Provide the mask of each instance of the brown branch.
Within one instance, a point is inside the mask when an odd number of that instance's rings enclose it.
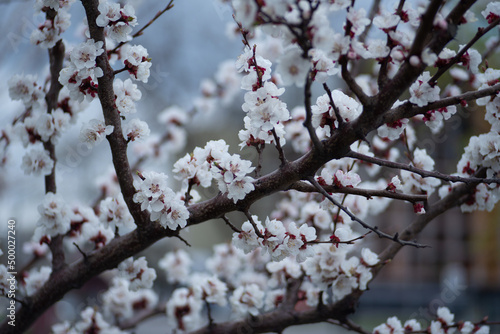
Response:
[[[308,244],[353,244],[357,241],[363,239],[373,231],[369,231],[364,234],[358,237],[350,239],[351,240],[342,240],[338,241],[334,240],[328,240],[318,241],[320,240],[310,241],[306,243]]]
[[[347,56],[343,55],[339,57],[339,62],[341,66],[341,74],[348,87],[365,107],[372,104],[373,98],[365,94],[360,86],[356,82],[352,76],[348,69],[348,61]]]
[[[287,158],[286,160],[285,154],[281,145],[280,140],[276,133],[275,129],[274,128],[270,131],[272,132],[275,143],[275,146],[278,152],[279,157],[281,164],[281,166],[283,166],[288,163]]]
[[[259,333],[274,332],[281,333],[283,329],[295,325],[316,323],[324,321],[334,318],[340,321],[344,321],[348,315],[354,312],[355,306],[361,294],[359,290],[356,291],[340,301],[330,305],[323,305],[320,309],[311,308],[304,311],[290,310],[284,311],[279,308],[275,311],[236,321],[231,321],[213,324],[212,329],[207,326],[201,329],[191,332],[191,334],[215,334],[238,333]]]
[[[107,137],[111,150],[113,162],[117,177],[125,202],[138,227],[143,226],[149,222],[149,216],[146,211],[142,211],[140,205],[133,201],[133,196],[135,193],[135,189],[133,185],[133,179],[127,155],[127,143],[122,133],[121,118],[114,101],[115,97],[113,86],[114,75],[105,52],[96,58],[96,65],[103,70],[104,75],[98,79],[98,96],[101,104],[106,125],[112,125],[114,128],[112,133]],[[96,42],[102,41],[104,50],[106,47],[104,33],[104,28],[97,26],[96,20],[99,13],[98,8],[98,1],[94,0],[82,1],[87,17],[90,35]]]
[[[444,2],[443,0],[432,0],[424,14],[422,15],[420,24],[415,37],[409,53],[409,58],[413,55],[420,57],[421,53],[426,45],[427,40],[432,36],[432,31],[434,28],[434,19],[439,9]]]
[[[427,195],[410,194],[398,193],[386,190],[378,190],[370,189],[354,188],[346,187],[340,188],[333,186],[321,186],[329,193],[336,193],[349,194],[361,196],[371,199],[373,197],[381,197],[407,201],[411,203],[422,202],[428,201]],[[312,192],[318,192],[317,188],[304,182],[299,181],[291,185],[289,189],[298,191],[311,193]]]
[[[255,232],[258,237],[263,239],[265,238],[259,230],[257,225],[253,219],[252,215],[246,210],[245,209],[244,213],[250,223],[253,227]]]
[[[287,283],[286,290],[282,305],[281,310],[285,311],[289,311],[294,309],[297,302],[298,302],[299,296],[298,294],[304,278],[304,275],[296,279],[292,278],[288,278]]]
[[[458,26],[461,22],[463,16],[476,0],[465,0],[458,3],[446,18],[447,24],[447,29],[434,31],[430,35],[424,32],[433,28],[433,20],[427,21],[427,27],[421,27],[420,34],[421,43],[424,43],[427,37],[431,36],[430,42],[419,46],[414,42],[410,56],[414,54],[419,56],[426,44],[432,52],[439,54],[446,44],[450,42],[456,35]],[[426,64],[422,62],[419,66],[413,66],[407,61],[402,64],[394,77],[384,87],[384,89],[377,94],[375,100],[377,102],[373,109],[370,110],[373,114],[380,115],[384,114],[418,77],[426,69]],[[433,1],[429,6],[426,13],[429,18],[432,13],[439,6],[438,1]],[[373,119],[376,115],[363,115],[361,116]]]
[[[454,176],[435,171],[429,171],[418,168],[408,164],[401,163],[389,161],[374,157],[367,156],[356,152],[350,152],[347,156],[352,158],[357,159],[382,166],[397,169],[401,169],[409,171],[419,175],[423,177],[432,177],[440,179],[445,181],[452,182],[460,182],[468,184],[472,184],[485,183],[489,184],[492,183],[500,183],[500,178],[486,178],[468,177],[464,177]]]
[[[360,42],[364,43],[369,32],[373,24],[373,19],[375,16],[380,10],[380,6],[381,0],[375,0],[373,3],[367,16],[370,20],[370,23],[366,26],[364,32],[359,35],[358,40]]]

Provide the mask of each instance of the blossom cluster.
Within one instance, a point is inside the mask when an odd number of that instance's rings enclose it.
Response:
[[[376,265],[379,261],[377,255],[367,248],[362,248],[361,257],[355,256],[347,257],[349,248],[335,245],[321,244],[316,250],[316,255],[306,260],[303,267],[308,277],[310,277],[311,281],[322,289],[331,288],[332,297],[334,301],[340,300],[356,289],[363,290],[367,290],[367,285],[373,276],[369,267]],[[336,234],[341,238],[345,240],[350,237],[348,231],[339,229]]]
[[[157,221],[165,228],[174,229],[186,227],[189,216],[189,212],[184,203],[176,193],[167,186],[168,183],[166,174],[153,172],[144,172],[139,174],[140,180],[135,180],[134,185],[137,190],[133,198],[134,202],[141,204],[141,210],[151,209],[151,221]]]
[[[102,77],[103,73],[102,69],[96,65],[96,57],[104,53],[103,45],[102,41],[95,41],[92,39],[88,39],[87,41],[76,46],[70,51],[70,59],[69,64],[60,71],[59,78],[60,83],[69,90],[71,98],[80,102],[86,99],[90,101],[97,96],[97,89],[98,87],[97,78]]]
[[[242,142],[241,147],[275,142],[279,140],[278,144],[283,145],[285,144],[283,123],[289,119],[290,115],[285,103],[278,98],[285,92],[285,88],[279,88],[271,80],[271,62],[261,56],[255,55],[255,51],[247,47],[242,55],[240,55],[236,64],[238,71],[248,73],[243,78],[241,82],[241,88],[248,91],[244,97],[245,101],[242,108],[247,114],[244,118],[245,129],[239,132],[239,137]]]
[[[452,333],[463,334],[490,334],[489,326],[485,325],[476,325],[469,321],[454,322],[454,315],[447,307],[441,306],[436,310],[436,319],[431,321],[430,325],[426,332],[433,334]],[[374,334],[401,334],[409,332],[419,332],[423,330],[422,324],[415,319],[407,320],[403,325],[397,317],[389,317],[386,322],[374,328],[372,332]]]
[[[173,170],[176,178],[193,185],[199,185],[205,188],[209,187],[214,178],[217,182],[219,190],[223,193],[227,193],[227,197],[235,202],[244,198],[248,193],[254,189],[253,178],[246,175],[254,170],[250,161],[242,159],[238,154],[231,155],[228,151],[229,146],[222,140],[208,142],[204,148],[196,147],[192,154],[187,154],[176,162]]]
[[[307,243],[316,240],[316,229],[305,224],[298,226],[293,222],[285,226],[281,221],[274,219],[271,220],[267,217],[263,225],[256,216],[253,216],[251,221],[247,221],[243,223],[241,232],[237,232],[233,233],[233,245],[247,253],[254,251],[257,247],[261,247],[270,254],[273,261],[280,261],[290,256],[294,256],[298,262],[303,262],[306,258],[314,255],[314,248]]]
[[[348,122],[353,121],[359,117],[363,109],[361,104],[354,99],[348,96],[339,90],[335,90],[331,92],[331,96],[324,94],[318,97],[316,101],[316,104],[311,107],[312,117],[312,125],[316,128],[321,127],[325,133],[326,136],[330,136],[334,129],[338,128],[340,122]],[[341,119],[337,120],[337,114],[335,110],[336,108]]]
[[[100,0],[98,8],[100,14],[99,15],[96,20],[97,26],[106,28],[106,36],[117,42],[126,42],[132,39],[130,35],[133,27],[137,25],[137,19],[135,15],[135,9],[130,4],[126,4],[122,9],[119,3],[114,3],[107,0]]]
[[[436,188],[441,185],[441,181],[438,179],[430,177],[423,178],[423,177],[419,175],[405,170],[400,171],[401,176],[401,180],[403,184],[403,191],[407,193],[417,193],[421,192],[425,193],[429,195],[433,193]],[[433,159],[428,155],[426,150],[417,148],[413,152],[413,163],[414,167],[425,170],[432,171],[435,163]]]
[[[411,166],[432,172],[435,163],[430,153],[417,147],[415,124],[420,121],[436,134],[458,110],[453,104],[426,111],[442,97],[459,95],[464,83],[480,90],[489,88],[498,83],[500,71],[481,67],[483,59],[478,51],[461,44],[456,51],[445,47],[438,55],[426,47],[415,55],[414,38],[425,8],[411,1],[400,2],[397,8],[370,13],[352,1],[257,1],[231,0],[236,20],[241,25],[245,48],[237,61],[226,61],[218,69],[215,79],[201,82],[203,98],[194,101],[195,110],[214,110],[216,99],[229,106],[241,87],[244,91],[244,129],[239,132],[240,147],[255,146],[260,153],[266,144],[275,144],[281,154],[286,141],[297,152],[304,154],[311,149],[310,135],[303,125],[307,115],[318,138],[322,140],[340,133],[343,124],[356,121],[364,111],[357,88],[372,97],[404,66],[416,69],[423,64],[436,69],[423,72],[408,89],[408,100],[395,102],[392,108],[406,107],[421,110],[419,116],[392,121],[378,128],[377,135],[351,145],[350,150],[370,157],[383,156],[388,162],[399,159],[398,140],[403,140]],[[354,188],[359,191],[384,190],[392,195],[432,194],[442,181],[403,170],[390,180],[380,177],[381,167],[347,158],[329,160],[314,173],[314,180],[330,194],[288,189],[264,223],[244,209],[248,219],[240,228],[233,226],[232,242],[216,245],[212,256],[204,261],[206,271],[193,272],[194,260],[182,249],[166,253],[157,264],[173,291],[164,305],[169,324],[179,332],[195,330],[212,321],[209,307],[216,305],[239,317],[256,316],[297,298],[296,310],[338,302],[355,291],[366,290],[373,277],[372,269],[383,264],[376,253],[357,241],[364,237],[357,232],[353,222],[380,213],[389,205],[391,199],[343,194]],[[95,24],[104,29],[106,41],[87,40],[71,49],[58,79],[64,87],[57,108],[46,113],[45,89],[33,75],[16,75],[8,81],[10,98],[23,102],[25,111],[14,123],[13,131],[25,145],[34,144],[23,158],[22,168],[26,174],[49,175],[56,163],[40,142],[55,144],[60,135],[75,119],[75,110],[69,101],[90,101],[96,97],[104,68],[97,65],[97,60],[122,61],[123,67],[114,73],[128,72],[130,77],[113,81],[115,111],[124,120],[122,136],[126,142],[144,142],[135,146],[139,154],[138,168],[142,169],[145,158],[158,156],[162,144],[166,153],[179,153],[186,143],[188,114],[175,105],[160,113],[158,120],[167,132],[144,143],[150,131],[146,122],[128,117],[137,112],[136,104],[143,95],[133,80],[148,82],[151,63],[147,49],[140,45],[131,45],[131,33],[137,22],[134,7],[106,0],[100,0]],[[249,174],[255,170],[250,161],[229,152],[229,147],[223,139],[196,148],[174,163],[175,179],[182,181],[181,191],[171,190],[166,174],[151,171],[137,173],[133,201],[149,212],[150,219],[171,230],[181,230],[187,226],[190,214],[188,206],[202,198],[192,186],[210,187],[215,180],[219,191],[236,204],[254,191],[257,184]],[[133,219],[121,194],[103,187],[103,194],[93,207],[78,205],[71,209],[60,196],[49,192],[38,207],[39,218],[33,239],[25,245],[26,251],[38,257],[51,256],[47,246],[55,236],[64,236],[64,251],[79,251],[83,254],[105,246],[110,240],[133,229]],[[158,274],[143,257],[130,257],[119,264],[112,274],[100,306],[82,310],[80,322],[55,324],[53,333],[105,332],[125,333],[113,324],[124,325],[137,311],[156,312],[160,307],[153,286]],[[472,137],[458,165],[458,175],[497,178],[500,174],[500,93],[478,99],[478,105],[486,107],[485,120],[491,124],[491,132]],[[346,81],[352,65],[360,59],[367,59],[380,79],[376,84],[372,76],[357,76],[348,83],[357,99],[338,89],[318,94],[314,104],[289,109],[284,101],[285,86],[295,86],[288,91],[314,84],[326,84],[341,72]],[[53,47],[69,25],[68,7],[75,0],[36,0],[36,11],[56,10],[56,15],[43,23],[31,36],[32,42],[47,48]],[[456,322],[448,309],[442,306],[427,330],[430,334],[447,333],[489,333],[488,327],[468,322]],[[500,185],[481,183],[461,207],[463,211],[491,210],[500,198]],[[116,133],[117,127],[96,118],[81,126],[80,141],[93,145]],[[35,295],[50,278],[52,268],[43,266],[25,272],[24,291],[27,296]],[[414,318],[402,324],[395,316],[373,329],[374,334],[399,333],[423,330]],[[458,65],[449,71],[452,83],[442,90],[430,73],[451,63]],[[480,14],[491,24],[500,18],[500,4],[494,1]],[[346,21],[339,33],[332,28],[330,15],[345,14]],[[440,12],[432,23],[434,31],[446,30],[449,22]],[[466,12],[461,21],[470,22],[476,20],[472,12]],[[438,191],[443,197],[454,187],[446,185]],[[424,214],[423,204],[416,203],[414,212]],[[298,188],[312,186],[300,181],[289,186]],[[6,267],[0,264],[0,279],[7,276]],[[365,34],[372,24],[376,33]],[[309,86],[306,90],[306,101],[311,94]],[[249,39],[260,46],[251,48]],[[298,284],[297,289],[290,289],[292,282]],[[207,308],[208,320],[202,314]]]
[[[457,166],[458,174],[466,177],[473,176],[482,169],[486,168],[486,176],[491,178],[500,176],[500,134],[494,131],[476,136],[471,136],[468,146],[465,147],[465,151]],[[500,184],[486,184],[482,183],[477,186],[475,192],[468,201],[461,206],[462,211],[469,212],[476,210],[484,210],[491,211],[500,199]]]
[[[76,0],[36,0],[34,7],[36,13],[41,13],[44,9],[49,8],[55,11],[55,15],[52,17],[47,15],[47,19],[36,29],[32,33],[30,37],[31,43],[48,49],[54,47],[58,41],[62,39],[61,34],[68,29],[71,23],[70,20],[71,16],[69,13],[70,6]]]
[[[52,237],[58,235],[58,234],[63,235],[70,230],[73,213],[59,195],[57,195],[49,191],[45,196],[44,201],[37,207],[40,215],[37,225],[41,235]]]
[[[111,324],[105,320],[103,315],[94,308],[89,306],[80,312],[81,320],[72,325],[69,321],[65,321],[56,325],[52,326],[52,333],[57,334],[77,333],[92,332],[98,333],[121,334],[125,334],[130,333],[119,328]]]
[[[153,282],[156,278],[156,271],[152,268],[148,268],[147,261],[145,257],[141,257],[135,260],[133,258],[129,258],[124,261],[118,265],[118,273],[117,277],[120,277],[130,281],[129,288],[132,291],[136,291],[140,289],[147,289],[152,288]]]

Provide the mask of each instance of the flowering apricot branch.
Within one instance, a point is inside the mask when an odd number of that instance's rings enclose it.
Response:
[[[381,238],[385,238],[394,241],[399,244],[404,246],[405,245],[413,246],[417,248],[423,248],[429,246],[412,241],[408,241],[400,239],[398,233],[392,236],[379,230],[376,226],[374,227],[366,223],[357,217],[353,214],[344,206],[336,201],[313,177],[308,177],[307,180],[324,196],[331,202],[338,207],[349,216],[351,220],[355,221],[365,228],[368,229],[376,234]]]
[[[427,195],[413,194],[408,194],[400,193],[392,191],[384,190],[378,190],[346,187],[339,188],[334,186],[330,186],[326,185],[321,187],[329,193],[336,193],[349,194],[361,196],[371,199],[373,197],[383,197],[400,200],[407,201],[411,203],[422,202],[427,201],[428,197]],[[297,182],[293,184],[288,188],[302,192],[318,192],[318,189],[315,187],[307,184],[303,182]]]
[[[500,183],[500,178],[487,178],[467,177],[463,177],[450,175],[435,171],[430,171],[421,169],[408,164],[401,163],[389,161],[374,157],[367,156],[356,152],[351,152],[347,156],[367,162],[391,168],[406,170],[420,175],[423,177],[432,177],[451,182],[460,182],[468,184],[487,183]]]

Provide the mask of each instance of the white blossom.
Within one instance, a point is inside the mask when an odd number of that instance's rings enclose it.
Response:
[[[129,289],[133,291],[136,291],[143,288],[148,289],[153,286],[153,282],[156,278],[156,271],[152,268],[148,268],[147,261],[145,257],[141,257],[135,260],[131,257],[122,262],[118,265],[119,277],[122,277],[130,281]]]
[[[28,276],[24,278],[26,293],[29,297],[30,296],[34,295],[45,283],[48,280],[52,270],[49,266],[43,266],[38,269],[33,269],[29,271]]]
[[[131,119],[124,127],[124,134],[126,139],[130,141],[143,141],[145,137],[149,136],[150,132],[150,130],[147,123],[138,119]]]
[[[191,277],[192,286],[195,294],[199,299],[206,300],[207,302],[216,304],[220,306],[227,306],[227,299],[226,294],[228,289],[227,285],[215,276],[213,275],[211,276],[202,274],[198,274]]]
[[[93,145],[101,142],[105,137],[113,132],[115,126],[109,125],[105,125],[103,121],[95,119],[91,119],[87,124],[83,124],[82,128],[80,132],[80,141],[88,143]]]
[[[277,68],[277,72],[280,74],[284,85],[294,85],[294,84],[298,87],[303,87],[305,83],[306,76],[310,68],[310,63],[308,59],[303,57],[302,52],[298,47],[291,47],[287,49],[282,57],[280,57]]]
[[[41,89],[36,82],[37,78],[33,75],[22,75],[16,74],[8,80],[9,95],[12,100],[21,100],[24,104],[26,108],[32,107],[39,107],[43,101],[44,97],[44,93]]]
[[[54,161],[50,157],[48,152],[41,147],[37,147],[32,149],[23,156],[22,163],[22,168],[25,174],[43,175],[47,175],[51,174],[54,165]]]
[[[179,249],[178,251],[172,252],[167,253],[158,263],[159,267],[165,271],[166,275],[167,281],[172,284],[180,282],[181,283],[186,282],[190,274],[192,260],[191,260],[189,255],[186,251]]]
[[[61,197],[49,191],[45,196],[43,202],[38,207],[38,211],[40,215],[37,225],[41,230],[44,235],[55,236],[59,234],[63,235],[70,230],[71,219],[73,215],[69,208],[61,198]]]
[[[93,39],[89,39],[84,43],[82,43],[74,48],[70,53],[70,58],[72,62],[75,66],[77,70],[94,68],[96,65],[96,57],[100,55],[104,52],[103,45],[102,41],[95,42]]]
[[[168,320],[176,326],[180,331],[191,331],[196,329],[201,326],[202,323],[201,312],[203,304],[201,299],[197,298],[191,290],[184,288],[175,289],[166,305],[166,312]]]
[[[113,22],[118,20],[121,16],[120,11],[120,4],[111,2],[106,0],[101,0],[98,7],[99,13],[100,13],[96,20],[97,25],[101,27],[107,26],[109,22]]]
[[[439,96],[440,88],[436,85],[432,86],[427,82],[431,79],[429,71],[425,71],[423,74],[418,77],[417,81],[412,84],[410,88],[410,94],[411,96],[409,100],[411,102],[418,105],[420,107],[426,106],[429,102],[433,102],[439,100]]]
[[[230,302],[233,310],[236,314],[241,315],[245,315],[250,314],[256,317],[259,313],[259,311],[264,305],[264,293],[257,284],[248,284],[250,285],[241,286],[237,287],[230,298]]]

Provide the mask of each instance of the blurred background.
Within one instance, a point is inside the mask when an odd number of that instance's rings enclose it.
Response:
[[[439,306],[447,306],[459,319],[479,321],[486,315],[492,320],[500,321],[500,211],[498,207],[491,213],[479,212],[464,214],[455,209],[438,218],[426,228],[419,238],[419,242],[432,246],[424,249],[404,248],[392,263],[381,272],[361,299],[358,311],[351,319],[370,329],[394,315],[403,321],[414,317],[426,327]],[[139,118],[148,122],[152,131],[162,132],[161,124],[156,121],[160,112],[174,104],[186,109],[193,108],[193,99],[199,95],[201,79],[212,78],[222,60],[236,60],[242,49],[242,42],[237,38],[229,39],[225,31],[232,20],[230,7],[216,0],[174,1],[174,9],[166,13],[149,28],[144,35],[132,42],[146,46],[153,63],[150,78],[147,84],[137,83],[144,96],[137,106]],[[0,124],[4,127],[23,111],[22,103],[9,100],[7,82],[15,73],[37,74],[40,84],[48,75],[48,58],[46,50],[30,45],[30,33],[44,20],[42,15],[34,16],[32,2],[1,0],[0,5],[0,65],[0,104]],[[7,162],[0,170],[0,246],[5,252],[6,221],[12,217],[16,220],[18,235],[17,260],[20,268],[31,260],[23,254],[21,244],[30,238],[38,218],[37,207],[44,193],[43,178],[25,175],[19,167],[25,150],[20,143],[12,143],[7,156]],[[96,155],[100,161],[111,161],[108,146],[105,142],[88,152],[80,150],[77,134],[81,125],[75,125],[60,139],[57,148],[61,170],[57,177],[58,191],[68,203],[91,203],[100,196],[96,184],[111,174],[111,163],[96,164]],[[158,172],[169,173],[176,159],[211,140],[222,138],[231,145],[230,152],[240,154],[247,159],[256,159],[256,154],[251,150],[239,151],[237,133],[244,126],[240,99],[236,103],[203,115],[197,115],[189,128],[186,148],[177,156],[157,167]],[[470,135],[487,132],[483,111],[472,104],[466,109],[462,108],[447,127],[451,131],[435,135],[427,134],[421,144],[436,159],[436,170],[452,173]],[[106,287],[105,274],[87,283],[80,291],[72,291],[40,319],[32,333],[41,333],[54,322],[76,319],[83,308],[81,298],[85,295],[87,304],[94,305]],[[199,266],[211,253],[212,245],[228,241],[232,232],[219,220],[189,228],[184,237],[193,245]],[[413,213],[409,204],[393,203],[384,214],[369,222],[387,231],[398,231],[412,221]],[[64,35],[67,50],[82,40],[83,9],[77,1],[72,8],[72,25]],[[158,11],[164,8],[168,1],[128,1],[135,6],[140,28]],[[146,251],[149,263],[155,263],[168,251],[185,246],[177,240],[161,240]],[[288,328],[284,333],[344,333],[342,329],[328,323]],[[149,333],[156,328],[164,328],[164,318],[156,317],[139,327],[137,333]],[[255,214],[269,214],[278,195],[273,195],[270,199],[256,203]],[[101,118],[99,105],[94,101],[79,119]],[[388,243],[372,237],[366,240],[374,250],[381,251]],[[284,97],[290,109],[299,102],[292,89],[288,89]],[[264,172],[275,167],[273,148],[268,148]],[[463,31],[455,44],[465,44],[474,31]],[[228,216],[238,225],[245,220],[244,216],[236,213]],[[163,273],[158,269],[157,290],[166,283]],[[215,190],[205,190],[202,196],[209,197],[215,194]],[[287,152],[289,159],[296,157],[293,152]],[[475,7],[482,11],[486,2]],[[0,299],[2,310],[6,299]],[[5,253],[0,260],[6,262]]]

